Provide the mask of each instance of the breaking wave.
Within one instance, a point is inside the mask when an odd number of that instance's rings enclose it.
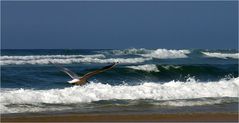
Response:
[[[14,104],[38,104],[42,103],[51,104],[63,104],[82,103],[102,100],[123,99],[143,99],[164,100],[187,99],[199,98],[212,97],[238,97],[239,95],[238,89],[239,85],[239,78],[233,78],[229,80],[223,79],[217,82],[197,82],[193,79],[190,79],[190,81],[184,82],[176,81],[172,81],[162,84],[158,83],[146,82],[139,85],[130,86],[128,85],[121,85],[113,86],[108,84],[96,83],[90,83],[86,85],[82,86],[75,86],[62,89],[39,90],[25,89],[19,89],[1,90],[1,98],[0,102],[2,107],[7,105]]]
[[[176,58],[187,58],[187,54],[191,53],[190,52],[189,50],[175,50],[161,49],[151,50],[143,48],[137,49],[134,48],[130,49],[119,50],[105,51],[101,51],[100,53],[115,55],[139,55],[139,56],[155,58],[162,59],[166,59],[171,58],[169,59]]]
[[[189,50],[172,50],[162,49],[158,49],[148,54],[141,54],[141,56],[146,57],[156,58],[161,59],[166,59],[181,58],[187,58],[187,54],[191,53],[190,52]]]
[[[212,57],[226,59],[230,58],[235,59],[239,59],[239,53],[218,53],[214,52],[216,53],[208,52],[201,52],[208,57]]]

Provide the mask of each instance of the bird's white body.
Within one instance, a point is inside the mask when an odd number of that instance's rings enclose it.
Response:
[[[73,79],[73,80],[67,82],[71,84],[74,83],[79,82],[81,80],[77,79]]]

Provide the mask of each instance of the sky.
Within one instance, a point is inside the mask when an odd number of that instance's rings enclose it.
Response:
[[[145,1],[117,1],[91,1],[89,2],[83,1],[11,1],[1,1],[1,48],[4,49],[115,49],[138,48],[144,48],[189,49],[238,49],[238,1],[153,1],[149,2]]]

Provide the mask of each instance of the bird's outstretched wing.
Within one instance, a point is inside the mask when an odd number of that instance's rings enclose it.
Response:
[[[51,62],[49,62],[55,66],[68,75],[73,79],[79,79],[79,76],[67,68],[61,66],[57,64],[55,64]]]
[[[113,64],[106,66],[102,68],[88,73],[83,76],[83,77],[81,78],[86,80],[91,77],[95,75],[103,72],[111,69],[116,65],[117,65],[117,63],[113,63]]]

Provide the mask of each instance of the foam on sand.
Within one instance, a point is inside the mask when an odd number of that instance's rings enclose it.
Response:
[[[237,102],[237,98],[201,98],[201,99],[185,100],[186,99],[180,100],[168,100],[161,102],[154,103],[154,105],[167,106],[183,107],[184,106],[195,106],[210,105],[225,103],[232,102]]]
[[[214,52],[216,53],[208,52],[201,52],[208,57],[212,57],[226,59],[228,58],[239,59],[239,53],[220,53]]]

